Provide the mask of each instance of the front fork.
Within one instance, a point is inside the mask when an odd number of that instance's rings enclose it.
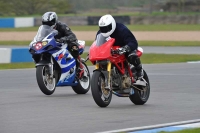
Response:
[[[106,84],[105,89],[110,90],[111,90],[111,84],[110,86],[111,76],[111,62],[108,62],[107,65],[107,71],[101,71],[104,75],[106,79],[106,83],[105,81]],[[99,64],[98,62],[95,66],[95,70],[98,70],[99,68]]]
[[[53,66],[54,62],[53,64],[53,57],[51,55],[51,58],[50,63],[46,66],[48,66],[47,69],[48,67],[47,71],[46,71],[50,78],[53,78],[53,68],[54,70]]]

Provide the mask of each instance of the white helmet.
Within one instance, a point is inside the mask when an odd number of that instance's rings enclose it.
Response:
[[[108,37],[113,33],[116,28],[116,23],[114,18],[109,14],[102,16],[99,21],[99,28],[101,32],[101,33],[104,37]]]
[[[42,24],[44,25],[48,25],[52,27],[54,27],[56,25],[58,18],[56,13],[54,12],[46,12],[42,17]]]

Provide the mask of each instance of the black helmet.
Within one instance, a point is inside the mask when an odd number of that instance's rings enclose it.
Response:
[[[46,12],[42,17],[42,24],[44,25],[48,25],[52,27],[54,27],[55,26],[58,19],[57,14],[54,12]]]

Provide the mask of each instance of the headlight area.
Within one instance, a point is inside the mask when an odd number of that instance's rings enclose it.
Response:
[[[54,48],[52,45],[50,45],[45,48],[46,50],[50,50]]]

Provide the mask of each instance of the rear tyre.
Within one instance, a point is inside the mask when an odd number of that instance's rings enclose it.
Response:
[[[87,66],[84,62],[82,62],[84,71],[84,75],[82,76],[84,76],[88,79],[87,80],[86,82],[80,79],[76,80],[78,81],[78,85],[74,86],[72,86],[72,90],[73,89],[75,93],[80,94],[85,94],[89,91],[90,87],[90,74],[89,70]]]
[[[99,107],[106,107],[110,104],[112,97],[112,92],[108,90],[105,89],[105,78],[103,74],[99,71],[95,71],[93,74],[91,82],[91,90],[93,98],[96,103]]]
[[[146,81],[147,82],[147,86],[146,87],[140,86],[135,86],[140,89],[142,89],[140,90],[139,90],[134,88],[134,92],[135,92],[134,94],[129,96],[130,100],[136,105],[142,105],[146,103],[149,97],[150,93],[150,85],[147,73],[144,71],[144,77],[143,77]],[[143,90],[142,92],[141,90]]]

